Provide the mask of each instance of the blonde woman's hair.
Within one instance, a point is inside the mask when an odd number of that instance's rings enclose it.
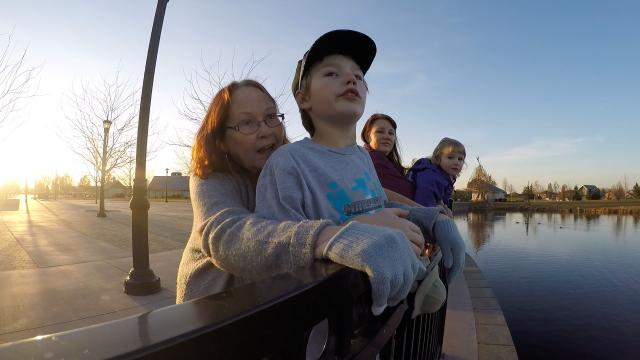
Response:
[[[466,159],[466,152],[465,148],[463,144],[457,140],[450,138],[446,137],[440,140],[440,141],[434,150],[432,154],[431,161],[433,164],[440,165],[442,156],[448,149],[450,152],[454,152],[461,153]]]

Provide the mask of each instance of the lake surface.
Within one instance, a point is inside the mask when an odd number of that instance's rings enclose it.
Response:
[[[482,212],[456,216],[456,222],[467,241],[467,252],[475,259],[497,296],[510,328],[520,359],[640,359],[640,218],[629,215],[590,215],[502,212]]]

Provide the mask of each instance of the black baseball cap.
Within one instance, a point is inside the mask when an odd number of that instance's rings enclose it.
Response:
[[[341,29],[328,32],[321,36],[314,42],[310,48],[298,62],[294,78],[292,84],[292,91],[294,95],[299,88],[301,83],[301,79],[306,76],[315,63],[319,62],[327,56],[338,54],[350,57],[360,68],[364,75],[368,71],[375,57],[377,49],[374,41],[368,36],[358,31]]]

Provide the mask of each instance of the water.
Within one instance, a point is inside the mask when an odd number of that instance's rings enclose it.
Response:
[[[462,234],[467,240],[467,251],[477,262],[498,298],[512,334],[520,359],[640,359],[640,245],[640,218],[629,215],[582,215],[568,214],[483,212],[457,216],[456,221]]]

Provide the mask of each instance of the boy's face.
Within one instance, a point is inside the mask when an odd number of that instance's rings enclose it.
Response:
[[[459,175],[461,171],[464,164],[465,158],[464,154],[457,152],[453,151],[452,149],[448,149],[443,152],[441,156],[440,163],[440,167],[449,175],[455,177]]]
[[[362,116],[366,102],[367,89],[361,69],[351,58],[341,55],[329,55],[320,62],[314,65],[309,74],[310,86],[304,93],[300,92],[296,93],[296,99],[300,108],[307,111],[314,121],[316,128],[323,122],[333,123],[337,125],[347,125],[354,124]]]

